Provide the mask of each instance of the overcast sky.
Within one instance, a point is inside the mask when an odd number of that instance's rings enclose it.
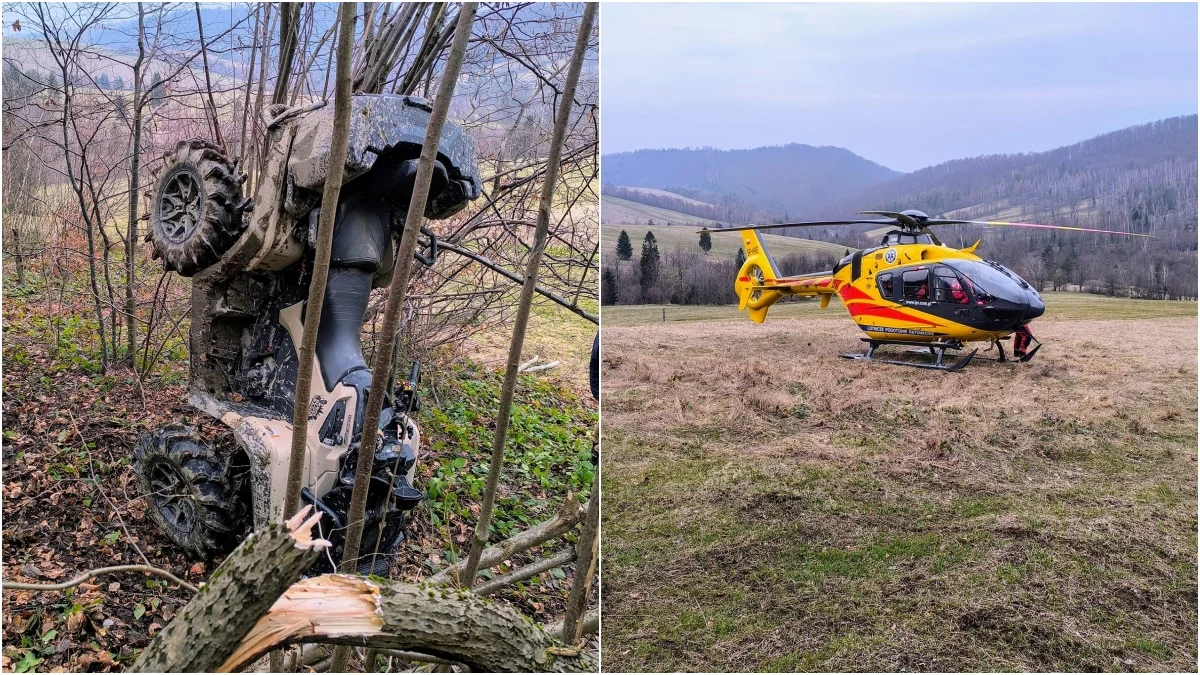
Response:
[[[844,147],[891,168],[906,172],[955,158],[991,153],[1047,150],[1121,128],[1197,111],[1197,6],[1193,4],[851,4],[700,4],[604,3],[601,10],[602,144],[605,153],[647,148],[686,147],[745,148],[794,142]]]

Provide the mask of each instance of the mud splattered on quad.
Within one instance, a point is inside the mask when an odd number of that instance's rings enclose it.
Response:
[[[202,140],[184,141],[173,148],[148,195],[149,240],[167,270],[192,277],[189,402],[229,426],[237,449],[224,454],[193,429],[176,426],[147,431],[135,453],[135,464],[152,516],[174,542],[196,557],[226,553],[251,529],[281,519],[290,452],[297,363],[321,196],[328,167],[333,107],[319,104],[300,109],[271,108],[267,152],[252,200],[242,196],[245,177],[217,146]],[[353,96],[346,171],[337,211],[330,271],[318,337],[311,396],[302,499],[325,514],[319,527],[334,544],[332,558],[339,562],[366,399],[372,384],[359,341],[370,290],[388,284],[431,108],[422,98],[387,95]],[[421,436],[411,413],[418,408],[416,364],[386,401],[378,432],[384,440],[376,454],[369,492],[360,571],[384,572],[403,537],[407,514],[422,498],[412,484]],[[481,193],[474,142],[462,128],[448,123],[442,133],[425,217],[438,220],[456,214]],[[419,259],[430,265],[437,254],[434,234],[423,230]],[[381,554],[372,562],[376,540]]]

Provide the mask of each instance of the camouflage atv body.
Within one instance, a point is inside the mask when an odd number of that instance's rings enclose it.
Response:
[[[199,557],[225,552],[251,523],[255,528],[284,517],[283,500],[289,461],[296,376],[321,195],[328,169],[333,106],[274,111],[253,202],[241,196],[242,176],[217,147],[200,140],[180,143],[167,160],[149,196],[150,240],[166,268],[192,278],[189,402],[231,428],[239,450],[226,458],[189,429],[169,428],[146,433],[138,449],[136,465],[154,517],[175,542]],[[346,170],[336,214],[332,257],[314,364],[302,499],[325,513],[321,531],[335,543],[333,558],[338,561],[364,410],[371,383],[359,342],[370,289],[388,284],[431,108],[422,98],[387,95],[354,95]],[[419,369],[415,368],[385,402],[368,503],[362,551],[389,553],[402,541],[406,513],[422,497],[412,484],[421,435],[413,418]],[[473,140],[462,128],[448,123],[442,133],[425,217],[438,220],[457,213],[481,193]],[[436,256],[436,238],[425,230],[418,259],[430,265]]]

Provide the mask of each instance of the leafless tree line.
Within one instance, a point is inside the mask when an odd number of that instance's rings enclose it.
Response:
[[[640,262],[637,248],[631,261],[622,261],[612,254],[606,259],[602,273],[602,297],[604,305],[641,304],[721,305],[737,304],[738,299],[732,287],[741,262],[733,257],[705,254],[699,250],[687,250],[677,247],[662,251],[657,273],[652,280],[646,280],[647,270]],[[775,261],[782,274],[791,275],[831,269],[837,261],[837,256],[826,254],[788,253]]]

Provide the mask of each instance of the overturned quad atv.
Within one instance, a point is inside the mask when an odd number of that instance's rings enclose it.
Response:
[[[304,308],[312,270],[317,220],[330,152],[333,108],[321,105],[297,109],[273,108],[264,167],[252,201],[243,194],[245,177],[217,146],[201,140],[183,141],[165,155],[165,164],[148,194],[149,240],[167,270],[192,278],[189,403],[230,427],[234,443],[215,443],[188,427],[170,426],[143,433],[135,453],[135,465],[152,516],[175,543],[197,558],[227,553],[250,529],[281,519],[289,463],[298,351],[305,319]],[[301,500],[322,512],[321,532],[333,542],[332,560],[340,561],[366,400],[373,383],[361,350],[360,337],[370,290],[390,283],[396,245],[403,229],[431,106],[421,98],[386,95],[354,95],[346,170],[336,215],[330,270],[316,349]],[[404,536],[406,515],[423,497],[412,485],[421,435],[413,418],[419,369],[416,364],[386,401],[377,432],[382,440],[374,459],[359,571],[382,572]],[[452,216],[481,194],[473,139],[460,128],[448,123],[442,133],[425,216],[435,220]],[[433,234],[424,230],[418,260],[432,265],[438,249]]]

